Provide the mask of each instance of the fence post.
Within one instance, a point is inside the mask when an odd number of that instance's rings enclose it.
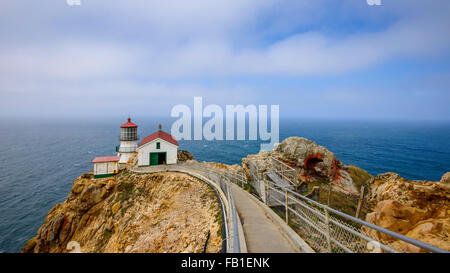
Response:
[[[331,197],[332,189],[331,185],[328,185],[329,187],[328,195],[327,200],[327,206],[330,207],[331,203]]]
[[[328,253],[331,253],[331,239],[330,228],[329,213],[327,209],[325,209],[325,213],[326,227],[326,237],[327,243]]]
[[[230,192],[230,185],[225,181],[225,188],[227,192],[228,210],[228,214],[230,218],[231,224],[230,226],[229,224],[229,234],[228,232],[229,238],[227,238],[227,243],[230,244],[233,251],[233,252],[235,251],[234,238],[234,234],[232,231],[233,226],[234,224],[232,214],[233,213],[232,208]],[[220,180],[222,181],[221,177]]]
[[[264,202],[267,206],[268,202],[268,186],[265,179],[263,180],[262,180],[264,184]]]
[[[285,190],[285,220],[288,225],[289,221],[289,214],[288,199],[288,192],[286,188]]]
[[[365,190],[364,186],[361,186],[360,192],[361,191],[359,200],[357,210],[355,216],[355,218],[359,218],[361,211],[364,195],[364,190]]]

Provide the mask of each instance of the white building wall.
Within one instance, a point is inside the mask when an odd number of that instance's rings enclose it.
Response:
[[[124,164],[128,162],[128,160],[134,152],[136,152],[137,145],[137,141],[121,141],[120,144],[119,151],[117,155],[120,156],[120,160],[119,163],[124,163]]]
[[[94,163],[94,175],[112,174],[113,173],[118,171],[118,166],[117,162],[102,162],[98,163]]]
[[[166,152],[167,154],[167,164],[176,164],[177,162],[177,151],[178,147],[175,145],[159,138],[157,138],[149,142],[138,148],[138,165],[141,166],[146,166],[150,165],[150,153],[153,152]],[[159,142],[160,144],[160,149],[156,149],[156,143]]]

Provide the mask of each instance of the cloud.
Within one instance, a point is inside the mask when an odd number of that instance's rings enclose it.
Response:
[[[229,35],[233,31],[245,33],[236,36],[240,37],[248,32],[250,36],[258,36],[259,29],[252,29],[247,24],[254,26],[254,18],[259,18],[259,13],[267,13],[267,8],[276,6],[274,1],[225,1],[218,4],[203,0],[199,1],[164,2],[158,1],[154,2],[138,1],[132,5],[113,3],[107,5],[85,1],[89,8],[85,12],[91,16],[98,15],[100,10],[105,9],[106,16],[100,17],[102,23],[93,25],[94,30],[98,25],[105,27],[117,16],[123,26],[113,25],[121,35],[128,30],[133,33],[141,32],[144,38],[126,39],[103,38],[103,31],[96,30],[101,34],[99,38],[91,37],[90,26],[83,22],[79,22],[88,33],[81,38],[68,37],[62,28],[60,35],[52,36],[53,40],[45,42],[38,40],[19,47],[14,43],[13,50],[7,48],[0,51],[0,58],[5,61],[0,69],[3,73],[28,74],[39,73],[45,76],[77,79],[108,75],[114,77],[121,73],[153,78],[196,77],[218,77],[256,75],[268,76],[272,75],[299,76],[339,74],[361,70],[381,63],[403,58],[429,58],[447,52],[450,46],[450,31],[447,27],[450,23],[448,16],[442,16],[437,6],[433,11],[411,17],[402,17],[396,22],[380,30],[369,32],[358,32],[335,36],[316,30],[294,33],[283,38],[264,44],[241,44]],[[326,9],[326,7],[314,5],[302,5],[306,11]],[[271,18],[275,24],[285,25],[283,20]],[[48,16],[53,19],[54,14]],[[272,17],[278,18],[277,14]]]
[[[5,48],[0,49],[0,57],[2,61],[0,64],[0,72],[3,77],[11,78],[16,76],[24,79],[45,80],[86,80],[101,77],[115,77],[120,76],[120,73],[127,73],[132,66],[136,64],[136,55],[131,53],[131,48],[102,43],[100,42],[65,41],[57,44]]]
[[[2,99],[2,113],[24,110],[28,113],[42,112],[46,105],[61,105],[45,109],[47,113],[74,111],[81,106],[87,114],[100,110],[113,111],[127,100],[127,108],[147,112],[145,101],[155,101],[159,109],[165,109],[178,102],[191,100],[194,95],[202,95],[211,100],[232,102],[254,103],[280,100],[293,109],[292,101],[300,100],[300,94],[316,101],[321,100],[338,103],[368,98],[381,103],[375,89],[365,94],[360,91],[364,86],[353,87],[347,91],[345,86],[335,86],[337,90],[305,89],[300,85],[278,88],[290,79],[315,79],[319,82],[335,77],[352,79],[353,75],[391,63],[407,61],[423,61],[432,64],[449,57],[450,41],[449,17],[450,5],[449,1],[401,1],[387,2],[381,7],[368,7],[364,1],[345,0],[341,1],[320,0],[312,1],[239,0],[217,1],[200,0],[184,1],[82,1],[82,6],[67,6],[64,1],[17,1],[4,2],[0,11],[0,92]],[[288,100],[279,99],[281,93],[291,96]],[[264,81],[270,85],[262,88],[258,81]]]
[[[4,41],[5,47],[12,46],[19,52],[6,52],[9,58],[0,56],[13,64],[17,59],[18,69],[23,69],[27,60],[32,64],[37,63],[60,67],[59,60],[73,59],[89,73],[109,67],[113,69],[122,62],[128,62],[127,69],[139,66],[146,76],[164,77],[171,76],[221,76],[250,74],[263,75],[279,74],[300,75],[339,73],[365,68],[384,61],[405,57],[426,57],[449,49],[449,17],[442,14],[450,7],[444,2],[443,7],[436,4],[423,5],[421,1],[400,1],[394,5],[386,4],[379,16],[383,18],[388,14],[394,14],[399,18],[390,25],[376,31],[334,35],[315,27],[320,21],[324,26],[333,25],[335,20],[342,24],[342,18],[332,13],[337,4],[329,1],[303,1],[293,4],[289,1],[257,0],[240,0],[220,1],[194,0],[190,1],[135,1],[131,4],[121,1],[85,1],[79,8],[47,1],[41,1],[28,4],[10,2],[6,5],[4,23],[23,29],[28,28],[25,39],[33,34],[30,24],[45,36],[17,47],[17,43],[8,44],[8,40]],[[369,12],[375,9],[362,3],[343,1],[337,7],[340,12],[361,20],[361,15],[349,15],[356,10],[370,18],[377,17]],[[270,38],[277,33],[281,34],[282,38],[262,42],[261,32]],[[284,33],[292,30],[290,26],[307,28],[300,32]],[[33,10],[34,16],[20,18],[29,14],[28,10]],[[85,65],[92,58],[90,69]],[[94,19],[92,23],[83,19]],[[331,16],[327,22],[324,16]],[[378,23],[374,18],[368,21]],[[418,13],[419,8],[425,11]]]

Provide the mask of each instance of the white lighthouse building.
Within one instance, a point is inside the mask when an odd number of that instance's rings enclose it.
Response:
[[[137,144],[138,139],[137,130],[138,126],[131,122],[131,118],[128,118],[128,122],[125,123],[120,126],[120,145],[116,149],[120,157],[119,164],[126,164],[131,155],[136,152],[137,147],[138,143]]]
[[[159,130],[144,138],[139,145],[137,149],[138,153],[138,166],[147,166],[171,164],[177,164],[177,153],[179,145],[175,138],[171,135],[163,131],[161,125],[159,125]]]

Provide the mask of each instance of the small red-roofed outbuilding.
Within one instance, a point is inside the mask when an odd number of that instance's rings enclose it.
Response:
[[[107,156],[103,157],[96,157],[91,161],[94,165],[94,178],[98,178],[107,177],[114,175],[118,173],[118,163],[120,159],[120,156]]]

